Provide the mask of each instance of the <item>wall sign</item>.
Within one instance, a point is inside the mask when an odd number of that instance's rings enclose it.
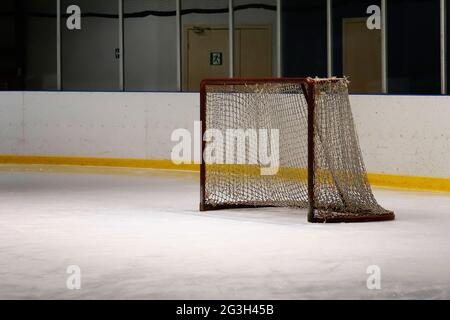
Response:
[[[210,55],[210,65],[213,66],[222,66],[223,64],[223,53],[221,52],[211,52]]]

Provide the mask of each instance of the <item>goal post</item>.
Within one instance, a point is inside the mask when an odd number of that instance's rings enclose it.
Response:
[[[201,82],[200,103],[202,127],[202,158],[200,180],[200,211],[239,208],[275,207],[292,207],[308,209],[308,222],[361,222],[395,220],[394,213],[381,207],[377,202],[370,187],[356,132],[348,94],[347,79],[276,78],[272,79],[208,79]]]

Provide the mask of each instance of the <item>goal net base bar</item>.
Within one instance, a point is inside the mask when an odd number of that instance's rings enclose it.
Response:
[[[359,213],[350,213],[334,211],[326,214],[322,214],[319,210],[314,210],[312,217],[312,219],[308,219],[308,222],[313,223],[355,223],[391,221],[395,220],[395,216],[394,212],[388,212],[381,214]],[[200,204],[200,211],[203,212],[211,211],[230,210],[247,209],[270,208],[278,208],[281,206],[263,204],[257,205],[230,204],[224,205],[212,205]],[[290,207],[306,210],[308,208],[302,207]]]
[[[347,213],[332,212],[329,214],[324,215],[317,211],[314,213],[313,218],[308,219],[309,222],[314,223],[354,223],[361,222],[359,223],[368,222],[374,222],[391,221],[395,220],[395,214],[392,212],[388,212],[381,214]]]

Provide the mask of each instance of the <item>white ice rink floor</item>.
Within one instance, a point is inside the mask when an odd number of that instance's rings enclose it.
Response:
[[[306,223],[306,212],[290,209],[237,210],[202,213],[197,212],[199,193],[198,174],[145,170],[0,166],[0,298],[5,299],[307,299],[404,299],[411,298],[450,299],[450,194],[374,190],[381,205],[396,211],[397,221],[377,223],[319,225]],[[70,264],[81,267],[81,290],[70,291],[66,288],[67,268]],[[373,264],[381,269],[381,290],[368,290],[366,282],[369,275],[365,272]]]

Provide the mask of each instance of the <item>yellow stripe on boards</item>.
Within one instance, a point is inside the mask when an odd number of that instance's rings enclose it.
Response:
[[[99,158],[77,157],[43,156],[0,155],[0,164],[37,165],[55,165],[78,166],[107,167],[139,168],[190,171],[199,171],[201,165],[195,164],[187,164],[177,165],[169,160],[123,159],[125,158]],[[369,173],[368,176],[371,185],[380,187],[402,189],[442,192],[450,192],[450,178],[407,176],[385,174],[373,173]],[[287,177],[294,172],[303,178],[307,177],[306,169],[281,169],[280,174]],[[239,172],[239,165],[235,170]]]
[[[27,156],[5,155],[0,155],[0,164],[31,164],[54,165],[65,165],[88,166],[118,167],[135,168],[163,169],[170,170],[193,171],[199,171],[200,165],[192,164],[175,165],[171,160],[150,160],[142,159],[108,158],[96,158],[74,157],[46,156]]]
[[[401,189],[414,190],[426,191],[445,192],[450,192],[450,178],[423,177],[417,176],[404,176],[398,175],[380,174],[368,173],[369,180],[371,185],[381,187]]]

